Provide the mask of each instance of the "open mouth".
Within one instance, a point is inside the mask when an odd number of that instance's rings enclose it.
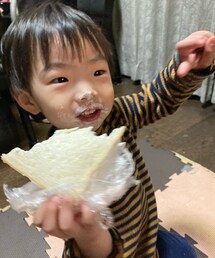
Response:
[[[101,111],[100,109],[95,109],[97,110],[93,109],[93,110],[88,109],[90,110],[86,110],[79,115],[78,117],[81,121],[86,122],[92,122],[98,119],[100,115]]]

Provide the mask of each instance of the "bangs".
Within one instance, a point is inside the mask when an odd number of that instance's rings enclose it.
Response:
[[[49,65],[50,57],[53,46],[57,49],[59,49],[63,52],[59,54],[65,55],[72,54],[72,58],[77,58],[81,61],[85,51],[85,44],[88,43],[100,54],[104,56],[107,60],[108,58],[102,50],[98,42],[96,37],[86,29],[81,36],[79,29],[76,31],[72,30],[66,31],[61,30],[59,31],[54,30],[48,33],[50,34],[44,33],[39,33],[43,35],[35,35],[35,39],[32,42],[32,49],[36,49],[45,66]],[[31,59],[35,58],[35,51],[31,51]]]
[[[60,48],[65,54],[69,49],[72,54],[80,59],[82,58],[84,51],[84,47],[86,42],[91,44],[94,49],[100,54],[104,56],[108,63],[111,68],[112,66],[112,49],[110,44],[101,32],[99,28],[89,16],[84,13],[68,7],[69,6],[61,5],[59,9],[57,3],[54,8],[52,4],[48,4],[40,15],[42,17],[36,17],[34,22],[31,23],[32,41],[31,48],[39,50],[44,63],[46,65],[48,64],[51,52],[51,48],[53,45]],[[31,55],[31,61],[34,57],[34,51],[30,51]]]

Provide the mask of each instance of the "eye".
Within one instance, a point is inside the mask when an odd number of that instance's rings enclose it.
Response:
[[[53,80],[52,79],[52,83],[63,83],[68,82],[68,79],[64,77],[59,77],[57,78]]]
[[[106,72],[103,70],[97,70],[96,72],[95,70],[94,76],[100,76],[104,74]]]

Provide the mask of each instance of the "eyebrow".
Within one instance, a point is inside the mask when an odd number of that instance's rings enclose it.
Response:
[[[44,68],[42,71],[43,72],[51,70],[56,68],[60,68],[60,69],[64,68],[68,66],[66,63],[58,62],[54,62],[52,63],[48,63]],[[99,56],[96,56],[93,58],[87,61],[87,63],[95,63],[99,61],[103,61],[107,62],[106,58],[102,55],[97,55]]]
[[[60,62],[54,62],[52,63],[48,63],[42,70],[42,72],[45,72],[46,70],[46,72],[53,69],[58,68],[64,68],[68,65]]]
[[[107,62],[106,58],[102,55],[99,55],[89,60],[88,63],[93,63],[99,61],[103,61]]]

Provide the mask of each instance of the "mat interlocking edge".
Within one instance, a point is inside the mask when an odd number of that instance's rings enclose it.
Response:
[[[158,216],[160,220],[160,224],[165,230],[174,231],[186,237],[190,243],[194,246],[198,258],[215,258],[213,243],[215,243],[215,238],[214,234],[215,230],[215,216],[214,209],[215,203],[212,198],[215,196],[215,173],[195,162],[177,153],[156,148],[144,139],[139,139],[139,144],[152,179],[158,204]],[[210,223],[208,220],[209,227],[205,228],[205,235],[202,240],[200,233],[195,240],[196,233],[195,235],[191,229],[183,230],[184,220],[183,216],[179,221],[168,220],[172,217],[171,209],[175,209],[174,212],[180,215],[181,207],[174,206],[179,200],[186,201],[186,199],[182,196],[189,198],[188,194],[193,192],[193,191],[197,193],[195,197],[195,202],[193,205],[197,208],[196,212],[198,215],[198,210],[204,208],[206,213],[204,218],[211,217]],[[192,182],[193,180],[193,185],[187,186],[189,190],[188,192],[183,191],[184,179],[187,183],[187,175]],[[204,191],[201,196],[200,182]],[[203,201],[198,203],[198,202],[197,195]],[[173,205],[168,205],[169,201],[173,201]],[[181,174],[185,175],[182,180],[180,176]],[[174,189],[174,184],[176,184],[178,188]],[[173,197],[167,199],[168,194]],[[205,222],[203,218],[199,223]],[[192,221],[191,213],[189,219]],[[194,219],[195,221],[195,213],[193,213]],[[202,173],[198,173],[199,169]],[[181,180],[177,181],[178,177]],[[173,193],[177,191],[176,195]],[[199,207],[198,204],[203,206]],[[172,177],[174,177],[174,183]],[[166,214],[166,217],[162,214]],[[200,223],[200,229],[202,226]],[[185,222],[189,224],[188,221]]]
[[[63,240],[53,236],[46,234],[45,238],[44,238],[48,245],[49,245],[49,249],[46,250],[46,252],[50,258],[61,258],[64,246],[64,242]],[[33,219],[31,215],[27,215],[29,216],[25,218],[26,221],[29,226],[33,226]],[[41,229],[37,227],[38,231],[41,231]]]
[[[0,248],[1,252],[0,257],[5,258],[13,258],[11,257],[20,258],[57,258],[61,258],[64,244],[63,240],[46,234],[39,228],[35,227],[32,223],[32,217],[24,212],[20,214],[11,209],[4,212],[0,212]]]
[[[215,258],[215,204],[214,200],[215,192],[215,174],[200,165],[197,165],[188,172],[182,172],[179,175],[175,174],[170,177],[171,181],[166,184],[167,188],[164,191],[156,190],[156,196],[158,207],[158,216],[161,221],[160,225],[169,230],[172,228],[181,235],[188,235],[197,242],[194,245],[206,255],[211,258]]]

